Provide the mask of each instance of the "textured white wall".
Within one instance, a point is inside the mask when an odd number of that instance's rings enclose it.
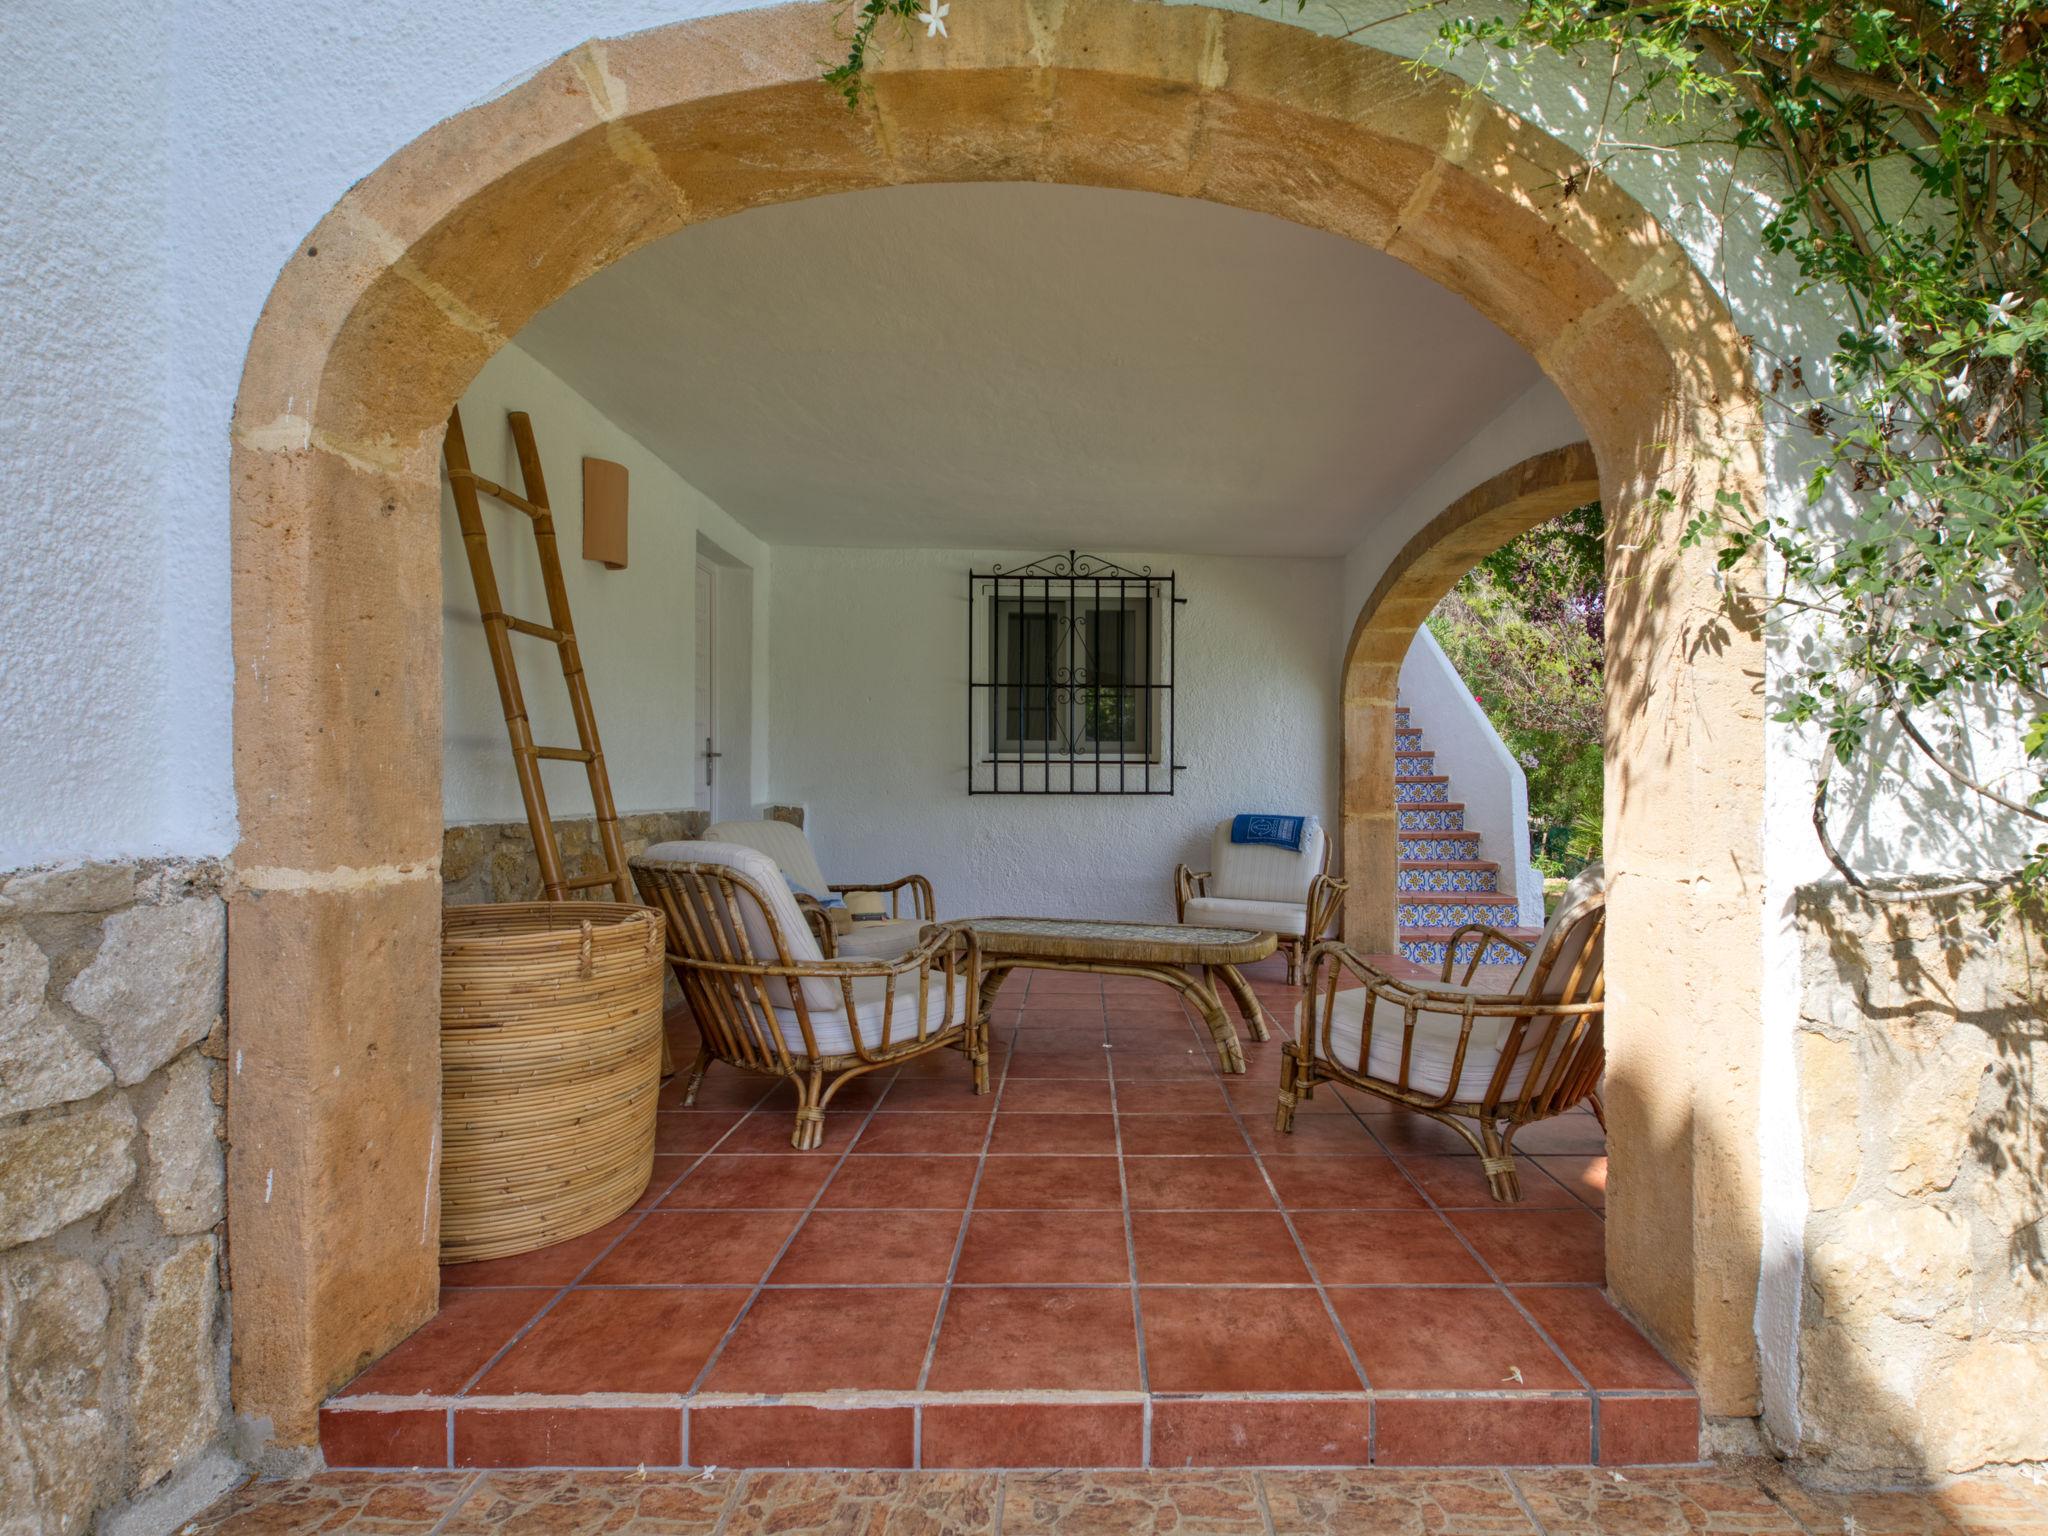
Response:
[[[966,572],[1045,553],[785,548],[775,549],[772,798],[805,804],[820,864],[833,879],[860,880],[920,871],[933,879],[942,916],[1050,914],[1141,919],[1171,918],[1171,869],[1181,859],[1202,865],[1215,822],[1241,811],[1307,812],[1334,826],[1338,785],[1334,629],[1337,573],[1334,562],[1106,553],[1127,563],[1175,571],[1183,597],[1176,654],[1179,757],[1188,767],[1172,797],[974,796],[966,794]]]
[[[768,578],[768,553],[758,540],[515,344],[488,362],[460,403],[472,464],[478,474],[516,490],[522,484],[507,418],[510,409],[531,415],[563,553],[564,574],[617,806],[626,813],[694,805],[703,727],[694,720],[695,571],[701,534],[754,573],[756,595]],[[524,818],[498,697],[451,494],[444,479],[441,530],[444,602],[444,819],[451,824]],[[586,455],[624,463],[629,473],[629,564],[616,572],[582,558],[582,460]],[[545,623],[548,614],[534,544],[522,514],[485,499],[483,509],[502,597],[509,613]],[[537,744],[575,745],[574,725],[554,648],[539,640],[514,637],[521,683]],[[543,769],[554,816],[588,815],[591,803],[582,766],[554,762]]]

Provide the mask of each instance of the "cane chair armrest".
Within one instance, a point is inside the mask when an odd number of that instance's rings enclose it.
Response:
[[[1331,935],[1341,939],[1343,935],[1343,897],[1349,888],[1349,881],[1320,873],[1312,882],[1307,900],[1305,933],[1311,943]]]
[[[1175,866],[1175,891],[1176,922],[1185,921],[1185,909],[1188,901],[1197,897],[1208,895],[1208,883],[1212,877],[1210,872],[1194,870],[1184,862]]]
[[[1533,953],[1533,947],[1486,923],[1471,922],[1455,930],[1446,944],[1444,966],[1439,980],[1444,983],[1450,982],[1458,944],[1468,932],[1481,935],[1458,985],[1469,986],[1473,975],[1492,942],[1499,942],[1516,951],[1525,962]]]
[[[889,882],[851,883],[833,883],[828,888],[832,893],[842,895],[853,892],[870,893],[886,893],[891,896],[890,915],[892,919],[900,916],[901,892],[908,887],[912,898],[912,917],[929,923],[936,920],[935,894],[931,881],[921,874],[910,874]]]
[[[803,892],[794,892],[794,899],[824,956],[830,958],[836,955],[835,935],[829,909],[815,897]]]

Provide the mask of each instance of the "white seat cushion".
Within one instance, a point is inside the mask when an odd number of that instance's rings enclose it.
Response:
[[[777,960],[776,935],[792,962],[820,962],[825,958],[779,868],[769,856],[751,847],[714,841],[685,840],[652,845],[639,857],[646,862],[698,863],[728,869],[747,880],[763,896],[766,906],[741,893],[736,903],[749,950],[757,962],[773,964]],[[807,1000],[813,1007],[837,1007],[839,991],[832,983],[807,980],[801,983]],[[722,908],[715,910],[694,913],[697,923],[726,932],[730,922]],[[780,977],[766,983],[772,1002],[788,1003],[788,983]],[[670,934],[668,942],[677,953],[690,954],[688,930]],[[693,958],[708,960],[716,957],[706,953]]]
[[[884,1015],[889,1014],[889,1044],[893,1046],[914,1040],[918,1034],[919,976],[915,971],[894,978],[862,977],[853,979],[854,1013],[863,1044],[870,1050],[882,1048]],[[805,981],[807,1000],[813,987],[827,986],[834,996],[830,1008],[810,1007],[810,1022],[821,1056],[851,1054],[855,1048],[844,1007],[843,987],[840,983]],[[955,976],[948,1013],[944,972],[935,968],[928,973],[924,990],[927,1035],[964,1022],[970,980],[964,975]],[[795,1009],[778,1007],[773,1012],[786,1045],[800,1056],[807,1050]],[[892,1009],[886,990],[893,980],[895,990]]]
[[[1209,890],[1218,897],[1240,900],[1305,904],[1312,884],[1324,863],[1324,831],[1315,821],[1305,827],[1300,852],[1259,844],[1236,844],[1231,841],[1232,822],[1219,823],[1212,836]]]
[[[1286,902],[1238,899],[1220,896],[1192,897],[1186,904],[1183,922],[1194,925],[1243,928],[1289,936],[1301,936],[1306,926],[1306,901]]]
[[[722,822],[709,827],[704,834],[705,841],[735,844],[751,848],[768,856],[786,876],[809,894],[821,898],[828,894],[828,883],[802,829],[785,821],[763,820]]]
[[[834,942],[836,955],[840,958],[895,960],[915,948],[927,923],[904,918],[856,921],[835,929]]]
[[[1355,1072],[1434,1097],[1441,1096],[1449,1082],[1462,1022],[1458,1015],[1418,1009],[1406,1081],[1400,1075],[1405,1010],[1384,999],[1377,999],[1370,1060],[1361,1067],[1359,1059],[1363,1032],[1364,1004],[1371,994],[1361,987],[1337,992],[1332,1008],[1328,1049],[1320,1036],[1312,1043],[1316,1052]],[[1501,1017],[1476,1018],[1453,1101],[1470,1103],[1484,1097],[1499,1060],[1502,1041],[1512,1021]],[[1502,1098],[1513,1098],[1525,1083],[1537,1040],[1525,1036],[1523,1051],[1508,1077]]]

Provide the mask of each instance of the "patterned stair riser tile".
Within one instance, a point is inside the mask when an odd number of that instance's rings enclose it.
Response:
[[[1401,839],[1399,856],[1402,861],[1471,860],[1481,856],[1477,835],[1444,836],[1405,836]]]
[[[1398,809],[1399,830],[1404,833],[1457,832],[1464,830],[1464,812],[1462,807],[1447,809],[1435,809],[1424,807]]]
[[[1519,920],[1519,906],[1514,900],[1439,900],[1403,900],[1399,903],[1397,920],[1402,928],[1454,928],[1470,923],[1483,923],[1498,927],[1511,927]]]
[[[1419,940],[1402,938],[1399,948],[1405,959],[1439,972],[1444,962],[1446,945],[1444,940]],[[1520,966],[1524,958],[1507,945],[1495,942],[1488,945],[1482,964]],[[1462,966],[1470,963],[1477,941],[1467,940],[1459,944],[1455,964]]]
[[[1398,871],[1398,889],[1404,893],[1427,894],[1452,894],[1493,893],[1498,891],[1498,868],[1472,869],[1413,869],[1404,867]],[[1468,857],[1468,855],[1446,855],[1443,857]]]
[[[1426,752],[1412,753],[1397,753],[1395,764],[1395,771],[1398,776],[1429,775],[1436,773],[1434,754]]]
[[[1424,804],[1445,802],[1449,800],[1448,786],[1447,782],[1404,781],[1397,778],[1395,799],[1397,804]]]

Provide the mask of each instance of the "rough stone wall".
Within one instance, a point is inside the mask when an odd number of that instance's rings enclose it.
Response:
[[[1836,884],[1804,891],[1799,908],[1805,979],[1799,1048],[1809,1206],[1800,1345],[1802,1454],[1861,1482],[1874,1473],[1935,1478],[1987,1465],[2048,1461],[2048,1111],[2040,1075],[2048,1066],[2048,939],[2039,920],[2009,919],[1993,934],[1967,899],[1860,895]]]
[[[445,905],[540,900],[540,874],[529,825],[523,821],[448,826],[444,832],[442,870]],[[711,820],[705,811],[691,809],[623,815],[620,819],[621,834],[629,857],[658,842],[698,837]],[[555,821],[557,840],[570,878],[599,872],[603,864],[595,817]]]
[[[229,1452],[228,1323],[224,1290],[225,910],[218,864],[76,864],[0,876],[0,1490],[0,1536],[68,1536],[141,1500],[152,1510],[139,1523],[167,1527],[211,1498],[237,1471]]]

